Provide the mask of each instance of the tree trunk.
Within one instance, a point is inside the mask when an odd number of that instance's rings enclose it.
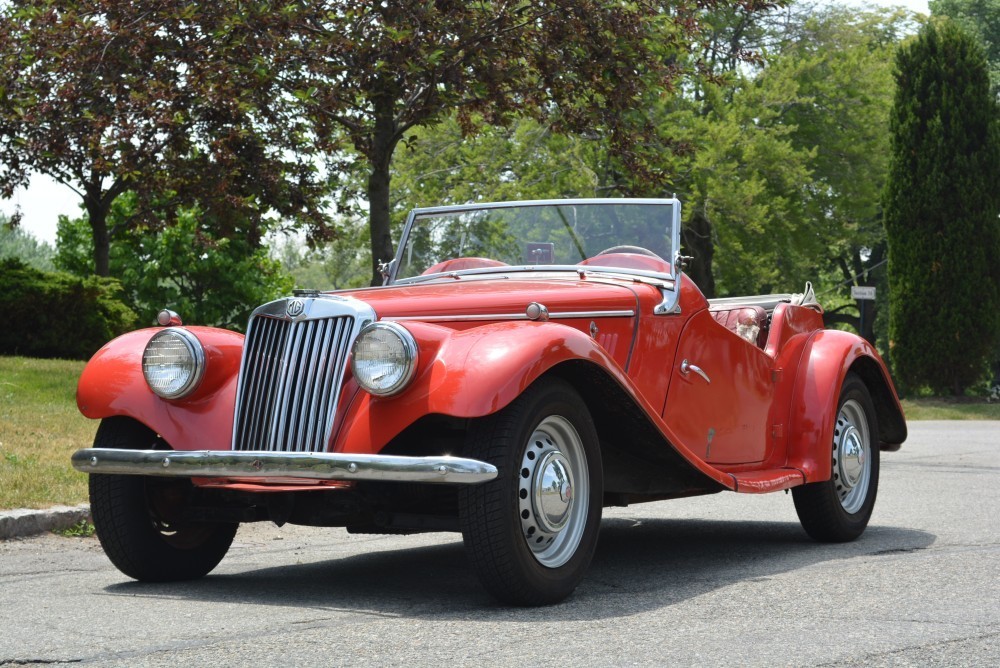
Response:
[[[389,206],[390,182],[390,175],[387,167],[373,165],[368,181],[367,196],[369,201],[370,221],[370,245],[372,260],[372,286],[382,285],[383,277],[379,270],[379,262],[387,262],[394,257],[393,246],[391,236]]]
[[[682,243],[686,254],[693,256],[693,260],[685,271],[707,298],[715,297],[715,284],[712,272],[712,265],[714,252],[711,223],[705,215],[702,207],[696,206],[689,222],[682,230]]]
[[[376,115],[374,133],[372,139],[370,159],[371,165],[367,188],[370,216],[370,244],[372,256],[372,275],[371,286],[383,285],[383,278],[379,270],[379,262],[389,262],[394,256],[390,222],[390,173],[389,169],[396,142],[392,100],[386,95],[375,100],[375,111]]]
[[[87,196],[85,200],[85,207],[87,211],[89,223],[92,230],[92,236],[94,248],[94,270],[96,275],[104,277],[110,276],[110,235],[107,223],[107,218],[110,207],[103,205],[101,198]]]
[[[874,300],[859,300],[859,312],[860,316],[859,331],[860,336],[875,346],[875,315]]]

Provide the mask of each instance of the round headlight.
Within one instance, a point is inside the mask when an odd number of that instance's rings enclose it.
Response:
[[[393,322],[378,322],[366,326],[360,333],[353,346],[351,364],[352,372],[359,385],[369,393],[380,396],[388,396],[400,392],[412,380],[417,364],[417,346],[411,334],[403,327]]]
[[[142,366],[145,379],[151,390],[160,397],[171,399],[181,398],[191,393],[198,385],[204,373],[205,362],[204,351],[198,339],[187,330],[178,328],[167,328],[154,335],[147,345],[143,353]]]

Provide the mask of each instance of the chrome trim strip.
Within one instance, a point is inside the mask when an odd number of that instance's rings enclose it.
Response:
[[[355,298],[321,293],[314,296],[298,295],[292,298],[283,298],[258,307],[251,316],[241,360],[231,449],[242,452],[248,443],[276,451],[303,451],[322,452],[330,440],[351,343],[364,325],[377,319],[370,305]]]
[[[774,293],[776,294],[729,297],[708,299],[709,309],[725,309],[734,308],[742,306],[759,306],[768,311],[772,311],[782,302],[796,303],[796,299],[801,298],[802,294],[782,293]]]
[[[680,203],[677,197],[671,198],[597,198],[557,199],[489,202],[418,208],[412,210],[413,215],[432,215],[490,209],[547,206],[602,205],[675,205]]]
[[[270,478],[299,478],[316,480],[417,482],[439,484],[478,484],[492,480],[498,476],[497,468],[489,463],[471,459],[447,456],[425,457],[332,453],[279,453],[268,451],[224,451],[212,450],[190,451],[136,450],[103,448],[77,450],[71,457],[74,469],[87,473],[160,476],[169,477],[223,477],[259,479],[263,482]]]
[[[524,313],[515,313],[513,314],[491,314],[457,315],[413,316],[385,316],[380,320],[390,322],[406,322],[410,321],[429,322],[458,322],[481,321],[515,321],[519,320],[524,321],[533,320]],[[591,318],[600,317],[632,317],[636,314],[634,310],[619,310],[615,311],[589,311],[549,313],[549,320],[560,319]]]
[[[669,290],[660,287],[660,294],[663,298],[663,301],[653,307],[653,315],[669,315],[681,312],[681,291],[676,288]]]
[[[604,267],[596,265],[509,265],[505,266],[478,268],[421,275],[394,280],[393,285],[407,285],[445,279],[457,280],[466,277],[498,274],[497,279],[509,279],[508,274],[526,273],[530,274],[557,273],[574,273],[582,280],[590,278],[612,278],[672,287],[675,279],[666,274],[651,271],[626,269],[618,267]]]
[[[615,311],[589,311],[569,312],[549,313],[549,319],[589,318],[596,317],[632,317],[636,314],[634,310],[619,310]]]

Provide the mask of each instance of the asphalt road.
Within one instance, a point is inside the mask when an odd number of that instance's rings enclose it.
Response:
[[[68,662],[98,665],[387,665],[615,666],[619,665],[860,666],[998,666],[1000,655],[1000,422],[915,422],[901,452],[883,453],[882,480],[872,525],[858,542],[833,546],[814,543],[800,530],[789,496],[727,494],[606,510],[598,551],[587,580],[565,604],[541,609],[500,608],[481,589],[465,562],[460,538],[447,533],[405,537],[349,536],[345,531],[257,525],[242,528],[229,555],[212,575],[195,583],[141,586],[120,575],[105,558],[96,540],[47,536],[0,543],[0,666]]]

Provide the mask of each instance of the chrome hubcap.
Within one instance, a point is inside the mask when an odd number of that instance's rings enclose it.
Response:
[[[568,520],[573,501],[573,484],[568,464],[564,456],[555,450],[545,454],[535,473],[534,488],[534,505],[538,521],[548,532],[556,532],[563,528]]]
[[[866,415],[860,403],[853,399],[845,402],[840,411],[835,428],[833,446],[833,473],[836,492],[844,509],[851,514],[858,512],[864,504],[870,482],[871,472],[871,436]]]
[[[586,515],[589,504],[589,479],[583,445],[579,435],[571,423],[561,416],[548,416],[536,427],[526,447],[522,458],[518,489],[518,509],[522,531],[526,542],[536,560],[544,566],[555,568],[564,564],[572,557],[580,543],[586,523]]]
[[[864,471],[865,453],[857,430],[852,426],[847,426],[841,442],[838,467],[841,478],[848,485],[852,487],[856,486],[860,480]]]

